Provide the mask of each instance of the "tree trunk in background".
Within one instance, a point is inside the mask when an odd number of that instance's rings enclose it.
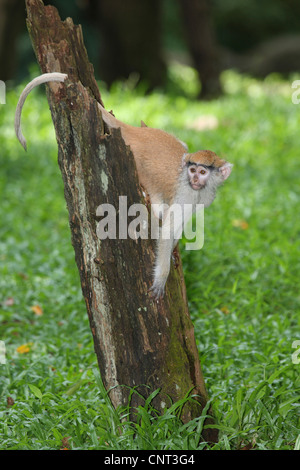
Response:
[[[193,60],[201,81],[201,92],[200,97],[206,99],[212,98],[218,96],[221,92],[221,87],[219,77],[220,70],[214,34],[212,27],[208,0],[180,0],[182,14],[185,27],[187,41]]]
[[[58,160],[63,178],[73,245],[100,370],[102,379],[114,406],[128,405],[129,387],[135,387],[145,398],[160,387],[161,391],[152,404],[161,412],[170,402],[169,396],[174,402],[190,392],[198,394],[197,400],[186,403],[181,417],[185,422],[200,415],[207,402],[207,395],[198,357],[193,328],[189,315],[181,263],[178,269],[172,267],[164,299],[158,302],[153,301],[147,292],[151,284],[154,255],[152,240],[110,239],[100,240],[97,236],[96,230],[98,219],[96,213],[98,205],[105,203],[112,204],[118,211],[120,195],[128,195],[128,207],[143,200],[132,153],[125,144],[118,128],[109,134],[105,134],[101,113],[97,104],[101,98],[84,45],[80,26],[75,26],[70,18],[62,23],[55,7],[44,7],[42,0],[26,0],[28,16],[27,25],[39,64],[43,73],[56,71],[67,73],[69,77],[64,84],[53,83],[46,87],[58,144]],[[211,442],[216,442],[216,430],[204,429],[202,438]],[[131,405],[135,407],[142,402],[137,394],[133,394]]]
[[[23,1],[17,0],[0,0],[0,80],[6,81],[14,78],[16,59],[16,41],[24,23],[25,15],[25,6]]]
[[[162,85],[165,79],[166,68],[161,56],[161,0],[94,0],[98,9],[97,19],[101,35],[100,46],[99,77],[110,85],[118,79],[127,79],[132,72],[138,74],[137,80],[141,79],[147,83],[149,89]]]

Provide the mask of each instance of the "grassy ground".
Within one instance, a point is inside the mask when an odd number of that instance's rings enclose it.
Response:
[[[102,92],[105,104],[122,120],[138,125],[141,118],[149,125],[170,131],[189,144],[190,151],[208,147],[235,164],[234,170],[213,204],[205,213],[205,244],[200,252],[182,250],[191,313],[204,374],[220,432],[220,440],[214,449],[236,449],[248,445],[257,449],[287,449],[300,448],[299,428],[300,366],[292,360],[293,342],[300,339],[300,259],[299,176],[300,172],[299,141],[300,107],[291,102],[291,84],[274,77],[260,83],[228,72],[223,77],[226,93],[221,99],[204,104],[194,99],[197,88],[194,71],[173,66],[170,70],[172,88],[168,95],[157,92],[146,97],[129,82],[126,87],[117,84],[110,93]],[[177,407],[171,407],[164,416],[155,418],[148,413],[149,403],[139,410],[139,421],[135,426],[121,419],[121,414],[113,410],[105,396],[97,370],[96,360],[73,253],[60,173],[56,161],[56,143],[44,90],[32,94],[24,109],[23,126],[29,149],[26,155],[14,137],[13,116],[20,88],[7,93],[7,104],[0,106],[1,215],[0,236],[0,338],[6,345],[6,364],[0,364],[0,449],[58,449],[65,446],[75,449],[198,449],[206,447],[199,437],[204,420],[200,417],[184,427],[176,417]]]

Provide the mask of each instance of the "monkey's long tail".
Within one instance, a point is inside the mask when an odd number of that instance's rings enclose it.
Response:
[[[24,89],[19,99],[16,110],[15,117],[15,129],[16,135],[21,144],[26,151],[27,147],[26,144],[26,140],[22,134],[21,125],[21,117],[22,109],[24,105],[26,99],[31,90],[37,86],[43,83],[52,82],[50,81],[63,82],[67,77],[67,75],[62,73],[55,72],[53,73],[46,73],[39,76],[32,80]]]

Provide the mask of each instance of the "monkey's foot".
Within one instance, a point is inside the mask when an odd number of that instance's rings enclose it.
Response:
[[[180,260],[179,256],[178,247],[176,246],[173,251],[172,255],[172,259],[174,266],[175,269],[177,269],[179,265],[179,258]]]
[[[148,209],[151,203],[150,197],[149,195],[143,186],[140,183],[140,186],[142,190],[146,205],[146,206]]]
[[[161,285],[159,285],[156,283],[154,283],[149,290],[149,294],[153,299],[157,301],[163,298],[164,296],[165,284]]]

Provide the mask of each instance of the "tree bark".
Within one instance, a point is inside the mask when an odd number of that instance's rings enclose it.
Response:
[[[162,389],[153,404],[160,412],[169,402],[169,396],[174,402],[190,392],[197,394],[197,400],[189,401],[183,409],[182,418],[185,422],[199,415],[208,400],[195,341],[193,326],[189,316],[181,261],[177,269],[172,266],[164,299],[158,302],[153,301],[148,292],[152,279],[152,269],[154,257],[152,240],[110,239],[100,240],[97,236],[97,207],[101,204],[108,203],[119,209],[119,196],[126,195],[128,208],[131,204],[143,202],[143,195],[139,185],[133,156],[129,147],[125,145],[118,128],[106,134],[98,104],[102,101],[84,45],[80,26],[75,26],[69,17],[62,23],[56,10],[53,6],[44,7],[42,0],[26,0],[28,17],[27,25],[39,65],[42,72],[60,72],[68,74],[68,79],[62,84],[52,83],[47,86],[47,93],[58,144],[58,160],[64,183],[64,191],[68,209],[72,240],[99,366],[103,382],[115,407],[128,404],[129,387],[135,387],[145,397],[155,390]],[[211,442],[216,442],[216,432],[212,429],[204,429],[203,438]],[[138,395],[134,393],[132,407],[140,403]]]
[[[181,8],[186,35],[187,40],[192,57],[201,82],[201,89],[200,98],[209,99],[220,95],[221,91],[221,87],[219,78],[220,68],[214,34],[212,27],[208,0],[180,0]]]

